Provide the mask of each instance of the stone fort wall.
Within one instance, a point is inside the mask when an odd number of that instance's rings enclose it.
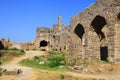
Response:
[[[93,59],[108,60],[112,62],[120,62],[120,53],[119,55],[120,47],[119,41],[120,35],[119,36],[120,20],[120,0],[97,0],[96,3],[93,4],[82,12],[72,17],[70,22],[70,26],[66,26],[62,24],[61,16],[58,17],[58,24],[53,25],[53,28],[49,29],[43,28],[37,28],[36,33],[35,45],[38,47],[36,48],[45,47],[47,46],[50,49],[63,50],[65,49],[70,51],[70,55],[74,56],[78,56],[84,59]],[[43,45],[42,43],[43,40]],[[41,46],[42,45],[44,46]]]

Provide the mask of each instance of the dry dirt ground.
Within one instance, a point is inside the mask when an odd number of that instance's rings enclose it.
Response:
[[[45,55],[44,52],[38,51],[26,51],[26,54],[20,57],[14,58],[13,60],[6,64],[1,66],[0,67],[8,70],[9,71],[21,69],[21,70],[24,72],[19,75],[13,75],[15,76],[11,75],[2,75],[0,78],[0,80],[36,80],[37,76],[36,78],[37,74],[36,76],[37,72],[37,71],[31,68],[22,66],[18,64],[21,60],[28,58],[31,58],[37,55]]]
[[[37,55],[46,55],[46,52],[40,51],[26,51],[26,54],[20,57],[16,58],[13,59],[13,60],[6,64],[1,66],[0,67],[4,68],[8,70],[15,70],[20,69],[24,72],[19,75],[2,75],[0,78],[0,80],[59,80],[61,79],[57,79],[61,77],[58,75],[62,74],[69,75],[69,76],[73,76],[73,78],[71,79],[72,78],[68,79],[63,79],[65,80],[94,80],[93,78],[100,80],[100,79],[107,80],[120,80],[120,65],[113,65],[114,71],[109,73],[105,73],[93,74],[87,74],[74,72],[68,71],[63,71],[65,72],[59,71],[61,72],[56,71],[40,70],[35,69],[28,67],[20,66],[22,65],[18,64],[21,60],[28,58],[31,58]]]

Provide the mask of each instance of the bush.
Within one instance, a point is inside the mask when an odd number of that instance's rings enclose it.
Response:
[[[39,60],[39,56],[34,56],[34,60]]]
[[[65,78],[63,74],[61,74],[60,77],[62,79],[64,79]]]
[[[50,54],[48,55],[55,55],[56,53],[56,51],[52,50],[47,52]]]
[[[48,58],[49,61],[48,66],[51,67],[56,67],[62,65],[64,65],[60,62],[65,60],[64,56],[54,56],[56,57],[52,57]]]
[[[29,49],[26,49],[26,51],[29,51]]]
[[[14,48],[9,49],[11,50],[20,50],[18,49],[14,47]]]
[[[9,50],[9,47],[7,45],[6,48],[5,46],[3,50]]]
[[[36,49],[35,48],[31,49],[35,51]]]
[[[22,55],[26,52],[22,49],[20,50],[18,50],[18,54],[16,55],[20,56],[18,55]]]
[[[21,48],[20,52],[24,53],[26,52],[22,49]]]
[[[2,68],[0,68],[0,77],[2,74]]]

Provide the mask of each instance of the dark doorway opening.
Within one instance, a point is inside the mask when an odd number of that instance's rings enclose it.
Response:
[[[117,17],[120,21],[120,12]]]
[[[74,32],[81,40],[82,41],[83,34],[85,33],[83,26],[80,24],[78,24],[75,28]]]
[[[105,61],[109,61],[107,60],[108,56],[108,47],[104,46],[105,47],[100,47],[100,56],[101,60]]]
[[[40,42],[40,47],[46,47],[48,43],[46,43],[48,42],[44,40]]]
[[[4,46],[1,40],[0,42],[0,50],[4,48]]]
[[[105,35],[102,31],[103,28],[107,23],[104,17],[103,17],[99,15],[97,15],[93,20],[91,24],[92,27],[95,31],[100,39],[100,41],[105,38]]]

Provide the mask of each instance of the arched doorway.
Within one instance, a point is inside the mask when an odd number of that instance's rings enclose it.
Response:
[[[81,40],[82,41],[83,34],[85,33],[84,28],[81,24],[78,24],[75,28],[74,32]]]
[[[40,43],[40,47],[46,47],[48,44],[48,42],[44,40],[43,39]]]
[[[91,27],[94,29],[98,36],[100,40],[100,41],[105,38],[105,35],[102,31],[103,28],[107,23],[104,17],[103,17],[99,15],[97,15],[93,20],[91,23]]]
[[[98,36],[100,40],[100,42],[104,42],[105,38],[106,38],[105,33],[101,30],[106,26],[104,25],[108,25],[107,24],[106,20],[103,16],[97,15],[93,20],[91,23],[91,26],[94,30]],[[100,59],[104,61],[107,61],[108,55],[108,47],[109,46],[100,44]]]
[[[1,40],[0,42],[0,50],[4,48],[4,46]]]

